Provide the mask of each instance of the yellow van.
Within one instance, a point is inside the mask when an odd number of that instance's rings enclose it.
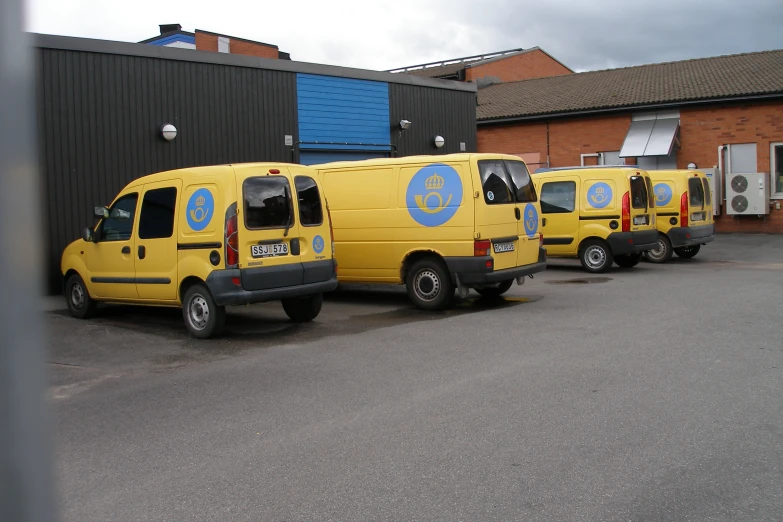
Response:
[[[646,171],[622,166],[606,167],[572,167],[539,169],[533,176],[536,190],[540,196],[545,249],[548,258],[578,258],[586,272],[599,273],[609,270],[613,262],[622,267],[632,267],[640,263],[643,253],[657,246],[656,214],[651,181]]]
[[[714,240],[714,221],[709,180],[702,171],[679,169],[681,170],[663,170],[649,171],[656,203],[658,238],[658,247],[645,253],[645,258],[650,262],[661,263],[669,261],[674,253],[683,258],[693,258],[699,251],[701,246]]]
[[[314,170],[300,165],[256,163],[189,168],[147,175],[127,184],[108,207],[96,207],[97,225],[84,229],[82,238],[65,247],[61,263],[66,300],[71,314],[79,319],[91,316],[99,302],[181,307],[186,328],[197,338],[208,338],[219,333],[225,324],[225,306],[280,300],[287,315],[296,322],[310,321],[320,313],[323,293],[333,290],[337,284],[330,219],[319,180]]]
[[[463,297],[471,287],[484,296],[499,296],[508,290],[516,280],[521,285],[526,277],[545,269],[546,261],[539,231],[540,206],[525,163],[515,156],[492,154],[462,154],[375,159],[316,165],[333,217],[336,259],[340,267],[339,282],[405,284],[410,298],[420,309],[441,309],[450,305],[456,288]]]

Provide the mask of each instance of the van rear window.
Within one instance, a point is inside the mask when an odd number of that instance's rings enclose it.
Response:
[[[243,184],[244,214],[245,226],[249,229],[276,228],[285,228],[293,223],[292,200],[289,182],[286,178],[279,176],[266,176],[262,177],[254,177],[246,179]]]
[[[525,164],[521,161],[504,161],[511,178],[513,189],[515,190],[517,202],[535,202],[537,199],[535,189],[528,170]]]
[[[688,178],[688,187],[690,203],[690,206],[694,206],[703,207],[705,199],[704,196],[704,187],[702,183],[700,178],[694,177]]]
[[[644,178],[640,176],[631,176],[630,180],[631,190],[631,197],[632,207],[638,209],[644,209],[649,207],[648,198],[649,198],[646,184]]]
[[[486,160],[480,160],[478,164],[486,204],[502,204],[518,202],[537,202],[537,196],[528,170],[522,161]]]
[[[655,196],[653,186],[651,181],[649,177],[645,177],[648,195],[648,204],[649,208],[655,208]]]
[[[704,190],[706,205],[711,205],[712,204],[711,199],[711,192],[708,179],[706,178],[701,178],[702,180]]]

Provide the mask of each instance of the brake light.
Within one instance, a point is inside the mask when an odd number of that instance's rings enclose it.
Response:
[[[623,195],[622,204],[622,231],[626,232],[630,231],[631,224],[630,209],[630,195],[628,191]]]
[[[236,213],[227,219],[226,223],[225,232],[226,253],[225,257],[226,261],[226,268],[236,268],[238,264],[238,260],[239,256],[238,252],[239,244],[238,240],[237,217]]]
[[[479,257],[488,256],[491,246],[491,242],[488,240],[475,240],[474,243],[474,256]]]
[[[280,172],[280,170],[278,169],[269,169],[269,173],[272,174],[279,174]]]
[[[539,248],[543,248],[544,244],[544,235],[545,234],[541,233],[539,235]]]
[[[680,213],[680,222],[682,227],[688,227],[688,193],[687,191],[682,194],[681,198]]]

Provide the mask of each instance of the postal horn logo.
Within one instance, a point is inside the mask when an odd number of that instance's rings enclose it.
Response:
[[[526,233],[529,237],[533,237],[537,233],[538,227],[538,213],[535,207],[532,203],[528,203],[525,208],[524,213],[524,228]]]
[[[656,204],[658,206],[665,206],[671,201],[673,193],[671,187],[664,183],[660,183],[655,185],[653,190],[654,192]]]
[[[462,201],[463,189],[460,177],[454,168],[443,164],[431,164],[420,169],[412,178],[407,187],[406,204],[410,215],[419,224],[430,227],[440,226],[450,220],[456,213]]]
[[[587,193],[588,204],[594,208],[604,208],[609,205],[613,197],[613,193],[611,188],[607,183],[600,182],[591,186]]]
[[[204,230],[210,222],[214,213],[214,200],[211,193],[208,189],[202,188],[194,192],[189,199],[186,209],[186,217],[189,227],[196,232]]]

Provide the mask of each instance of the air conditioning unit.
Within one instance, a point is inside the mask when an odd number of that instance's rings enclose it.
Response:
[[[729,173],[726,178],[726,213],[730,215],[765,215],[769,213],[769,190],[768,175],[764,173]]]
[[[722,195],[722,179],[720,169],[716,167],[713,168],[697,169],[705,174],[708,180],[711,193],[711,200],[713,203],[713,215],[715,216],[720,215],[721,211]]]

